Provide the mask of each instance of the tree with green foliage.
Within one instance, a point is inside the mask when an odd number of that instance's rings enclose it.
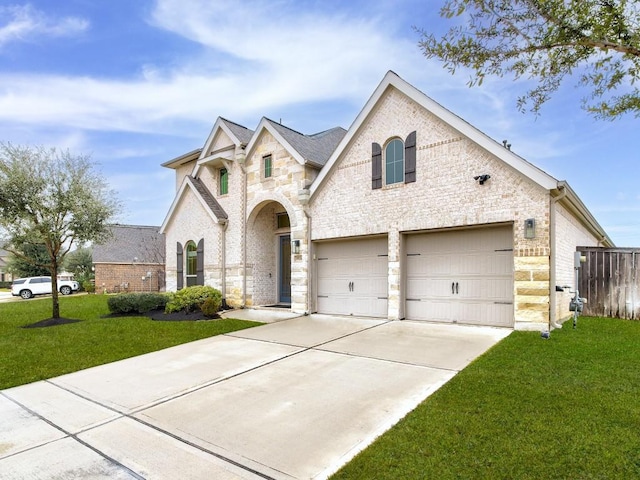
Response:
[[[49,269],[45,266],[48,262],[49,256],[45,245],[32,243],[27,242],[21,245],[15,245],[14,248],[22,254],[19,256],[13,253],[8,257],[7,267],[7,271],[11,273],[14,278],[23,277],[29,277],[49,275]]]
[[[640,116],[640,90],[636,84],[640,77],[640,0],[447,0],[439,12],[442,17],[449,19],[459,18],[442,38],[422,29],[417,29],[421,36],[419,45],[426,57],[440,59],[452,74],[461,67],[472,70],[469,86],[480,85],[486,76],[529,78],[537,80],[537,85],[518,99],[518,107],[522,112],[528,108],[536,114],[567,77],[577,75],[577,83],[590,91],[583,99],[583,107],[598,118],[614,119],[626,113]]]
[[[83,287],[87,281],[91,280],[94,278],[92,254],[92,248],[90,247],[81,246],[68,253],[65,259],[64,268],[67,272],[73,273],[76,281]]]
[[[0,230],[4,230],[8,241],[4,249],[23,259],[47,268],[52,278],[52,318],[60,318],[57,282],[57,275],[66,255],[74,246],[86,243],[103,241],[110,234],[109,222],[120,209],[120,204],[101,176],[94,171],[94,166],[86,156],[75,156],[69,153],[41,147],[24,147],[0,143]],[[19,249],[28,242],[43,244],[46,248],[49,257],[43,262],[31,259]]]

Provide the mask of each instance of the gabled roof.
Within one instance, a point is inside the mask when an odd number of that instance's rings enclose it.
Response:
[[[226,223],[228,218],[227,214],[201,180],[192,176],[188,175],[184,179],[182,184],[170,208],[160,229],[160,233],[164,233],[167,226],[174,214],[178,205],[188,188],[193,192],[200,203],[215,223]]]
[[[218,132],[220,130],[224,131],[226,135],[230,137],[231,141],[237,146],[242,146],[247,144],[253,136],[253,131],[243,126],[220,117],[218,117],[212,128],[208,137],[200,153],[200,159],[204,158],[210,154],[211,147]]]
[[[604,243],[614,245],[606,233],[570,188],[566,182],[561,182],[537,167],[511,151],[441,105],[401,78],[394,71],[389,71],[378,86],[335,149],[318,176],[310,187],[310,201],[314,195],[323,185],[334,169],[335,165],[365,124],[379,102],[389,89],[395,89],[402,93],[445,123],[457,130],[463,135],[519,172],[555,196],[559,195],[560,190],[570,193],[563,198],[565,202],[571,203],[570,208],[576,212],[594,232],[602,238]]]
[[[341,155],[361,129],[377,104],[389,89],[393,88],[399,91],[477,144],[496,156],[544,188],[549,190],[557,187],[557,180],[545,172],[517,155],[483,133],[461,118],[454,114],[402,79],[394,71],[389,71],[385,76],[352,124],[344,137],[331,156],[323,169],[310,188],[311,199],[324,182]]]
[[[197,159],[200,155],[203,149],[196,149],[189,152],[174,158],[168,161],[161,164],[161,166],[175,169],[179,167],[184,164]]]
[[[228,215],[214,197],[204,184],[201,179],[188,176],[187,179],[191,182],[202,199],[206,204],[206,206],[210,209],[218,220],[228,219]]]
[[[252,137],[255,132],[243,126],[229,120],[219,117],[220,123],[226,126],[231,134],[232,139],[234,138],[244,145],[248,144]]]
[[[159,231],[159,226],[147,226],[114,224],[110,228],[112,235],[102,244],[93,245],[93,263],[150,263],[163,264],[165,260],[165,245],[164,236]]]
[[[246,149],[247,155],[249,157],[262,131],[266,130],[274,136],[279,143],[283,145],[296,160],[302,165],[308,164],[320,168],[324,166],[332,153],[347,131],[342,128],[338,127],[311,135],[305,135],[270,119],[263,117]]]

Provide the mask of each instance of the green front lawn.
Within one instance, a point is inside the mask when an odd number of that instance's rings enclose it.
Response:
[[[332,479],[625,479],[640,478],[640,322],[598,318],[580,318],[575,331],[570,320],[547,341],[534,332],[515,332],[460,373],[335,475]]]
[[[0,303],[0,389],[11,387],[146,353],[199,339],[255,326],[260,323],[231,319],[175,322],[163,321],[153,321],[146,317],[100,318],[109,313],[106,295],[77,295],[60,298],[61,317],[84,320],[81,322],[42,328],[19,328],[51,317],[51,298],[45,298],[27,301],[6,302]]]

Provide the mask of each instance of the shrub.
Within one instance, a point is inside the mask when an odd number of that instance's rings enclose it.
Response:
[[[95,284],[93,281],[89,280],[85,280],[82,284],[82,289],[88,293],[95,293]]]
[[[136,313],[145,313],[150,311],[164,308],[169,299],[168,295],[161,293],[126,293],[108,297],[107,304],[110,312],[115,314]]]
[[[170,313],[180,311],[190,312],[202,310],[202,305],[210,298],[212,302],[217,302],[221,305],[222,296],[220,291],[210,286],[190,286],[171,294],[165,308],[165,313]],[[209,310],[214,307],[212,303],[206,307]],[[215,310],[217,313],[219,306]]]
[[[220,296],[210,297],[206,298],[200,306],[200,308],[203,314],[209,317],[213,317],[217,315],[217,313],[220,309],[222,303],[221,294]]]

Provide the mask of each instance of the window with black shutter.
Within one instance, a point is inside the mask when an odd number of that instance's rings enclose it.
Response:
[[[416,131],[412,131],[408,136],[405,142],[404,151],[405,155],[405,164],[404,183],[411,183],[416,181]]]
[[[183,266],[184,268],[183,257],[183,248],[180,242],[177,242],[177,290],[183,289],[184,283],[184,271]]]
[[[197,255],[196,278],[196,285],[204,285],[204,239],[201,239],[197,246]]]
[[[377,143],[372,143],[372,189],[380,189],[382,186],[382,150],[381,146]]]

